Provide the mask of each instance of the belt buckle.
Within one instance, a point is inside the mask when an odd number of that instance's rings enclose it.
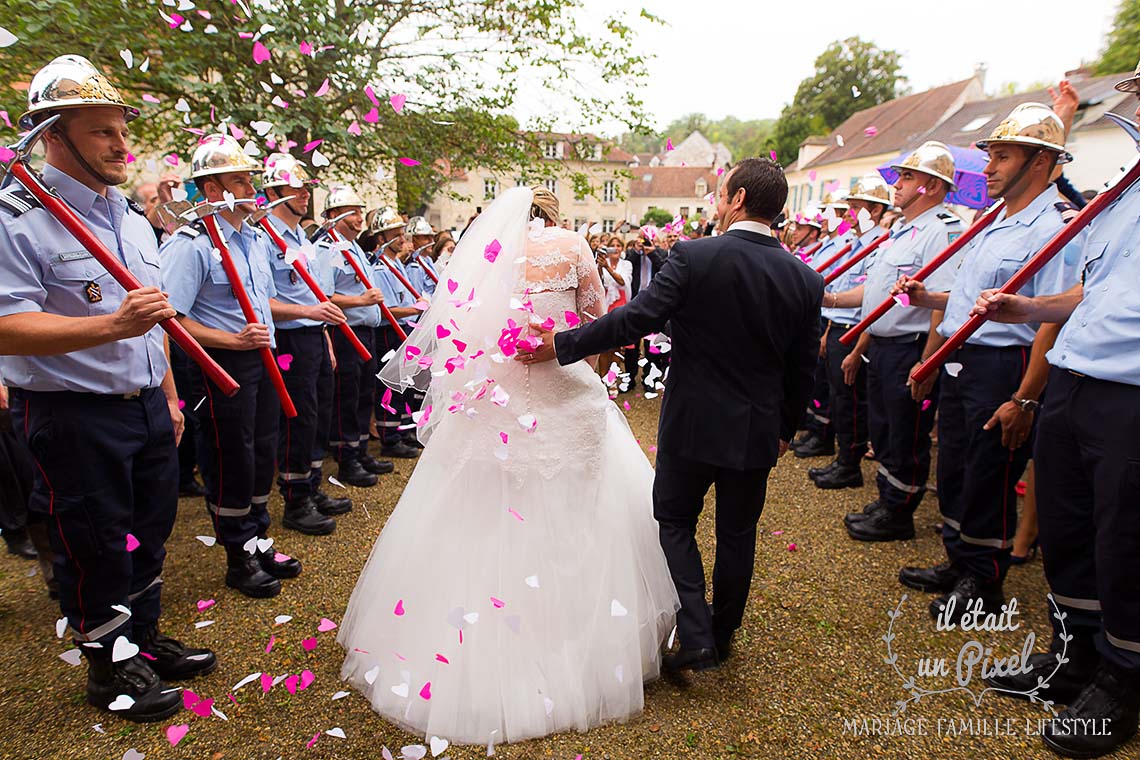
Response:
[[[138,398],[141,394],[141,389],[137,389],[127,393],[122,394],[122,398],[125,400],[132,400]]]

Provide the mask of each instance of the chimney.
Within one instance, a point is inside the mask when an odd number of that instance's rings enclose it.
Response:
[[[974,76],[980,88],[984,91],[985,80],[987,72],[987,68],[985,62],[979,62],[975,65]]]
[[[1065,78],[1075,85],[1090,78],[1091,72],[1088,66],[1081,65],[1081,67],[1065,72]]]

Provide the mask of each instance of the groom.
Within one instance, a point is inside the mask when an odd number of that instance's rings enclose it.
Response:
[[[769,472],[787,449],[812,388],[818,347],[823,278],[781,248],[768,227],[787,201],[787,182],[779,165],[768,159],[749,158],[740,162],[722,181],[716,207],[722,235],[676,244],[659,274],[630,303],[579,329],[558,333],[537,331],[543,345],[519,358],[527,364],[556,358],[564,366],[617,345],[627,345],[670,324],[672,356],[661,412],[653,498],[660,539],[682,605],[677,619],[681,648],[662,662],[667,671],[715,669],[729,654],[732,635],[741,624],[753,572],[757,522],[763,509]],[[706,605],[704,569],[694,535],[706,492],[716,484],[716,556],[713,574],[713,606]]]

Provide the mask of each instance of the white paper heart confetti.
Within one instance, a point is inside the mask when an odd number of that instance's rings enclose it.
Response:
[[[339,727],[335,727],[324,732],[326,735],[342,739],[347,738],[343,729]]]
[[[375,681],[378,676],[379,672],[379,665],[376,665],[371,669],[364,674],[364,678],[366,682],[370,685],[374,684]]]
[[[433,757],[437,757],[445,751],[450,744],[448,740],[433,736],[430,739],[430,748]]]
[[[112,711],[121,711],[129,709],[134,705],[135,701],[132,697],[124,694],[120,694],[108,705],[108,709]]]
[[[618,600],[614,599],[611,602],[611,616],[616,617],[623,617],[627,615],[628,611]]]
[[[117,663],[131,658],[137,655],[140,651],[139,647],[124,636],[119,635],[114,641],[112,655],[112,661]]]

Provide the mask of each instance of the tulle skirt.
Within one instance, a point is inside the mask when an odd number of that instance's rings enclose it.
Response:
[[[628,719],[643,708],[643,683],[658,676],[660,644],[671,633],[678,604],[652,516],[651,492],[653,471],[617,408],[607,403],[600,465],[580,467],[573,446],[565,451],[566,462],[556,473],[518,478],[489,455],[454,466],[461,441],[440,431],[433,437],[361,573],[338,636],[347,653],[341,675],[368,698],[377,712],[404,728],[428,739],[434,736],[459,744],[497,744]]]

